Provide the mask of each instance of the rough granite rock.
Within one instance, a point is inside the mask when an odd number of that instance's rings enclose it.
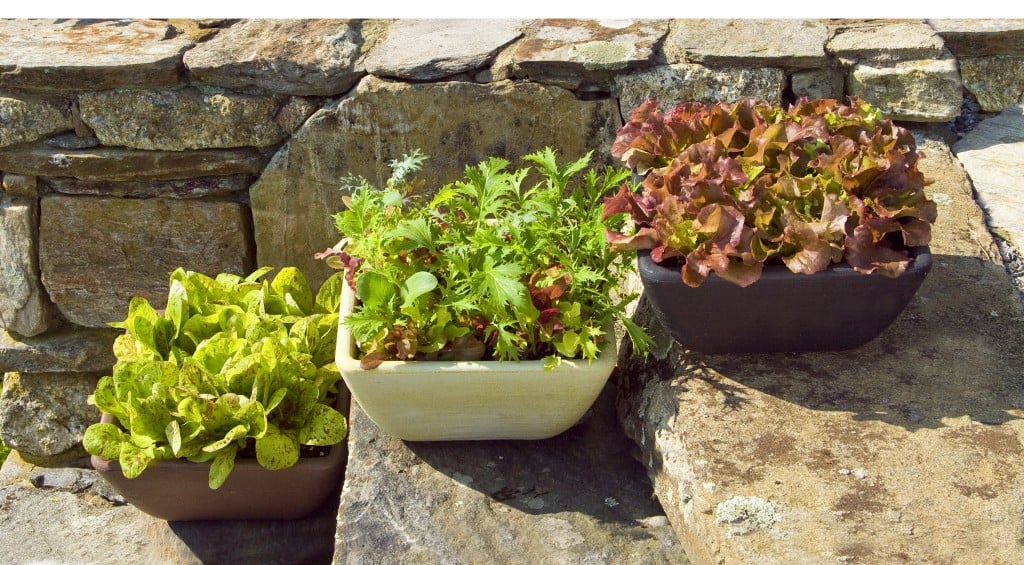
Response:
[[[82,435],[87,427],[99,420],[99,410],[87,404],[86,399],[95,389],[99,375],[63,372],[57,373],[27,373],[9,372],[4,374],[3,391],[0,395],[0,437],[7,446],[17,451],[24,460],[42,466],[58,466],[84,458],[87,454],[81,444]]]
[[[213,150],[179,151],[144,151],[121,148],[99,148],[71,151],[59,150],[40,144],[30,144],[0,150],[0,170],[10,173],[32,176],[61,177],[72,177],[84,180],[165,180],[239,174],[258,175],[267,161],[263,154],[253,148]]]
[[[704,355],[672,346],[664,359],[625,363],[618,413],[628,435],[640,445],[658,497],[691,560],[704,563],[951,562],[982,560],[988,563],[1019,563],[1024,491],[1024,391],[1019,372],[1024,356],[1021,310],[962,169],[944,145],[928,141],[921,170],[937,181],[926,190],[940,204],[932,245],[934,264],[930,275],[906,311],[878,339],[852,351],[791,354]]]
[[[38,178],[34,176],[30,176],[8,173],[0,175],[0,182],[4,191],[11,196],[19,196],[38,197]]]
[[[183,53],[194,45],[188,38],[175,35],[174,28],[165,22],[153,20],[21,19],[2,19],[0,23],[0,89],[19,88],[56,91],[65,90],[101,90],[126,87],[145,88],[172,86],[181,82],[179,71]]]
[[[792,90],[795,96],[800,97],[805,96],[811,99],[828,98],[843,99],[844,89],[844,75],[837,70],[831,69],[798,70],[792,74],[790,78]]]
[[[474,71],[488,65],[498,51],[522,35],[520,28],[525,21],[512,19],[400,19],[390,23],[380,39],[368,52],[363,61],[367,72],[380,77],[391,77],[408,80],[434,80],[461,73]]]
[[[245,19],[220,32],[217,36],[187,52],[183,60],[193,79],[213,85],[234,89],[259,88],[277,93],[304,96],[332,96],[346,92],[364,73],[357,63],[363,41],[358,21],[339,19]]]
[[[593,414],[579,425],[552,439],[537,441],[404,442],[383,434],[353,402],[350,435],[350,454],[337,522],[335,563],[611,563],[688,564],[657,504],[652,501],[642,467],[630,456],[630,445],[614,421],[614,390],[609,386],[598,400]]]
[[[860,97],[880,109],[891,119],[925,122],[943,122],[951,120],[960,115],[963,98],[961,81],[956,59],[950,56],[940,59],[902,61],[879,67],[860,64],[854,66],[847,78],[847,93]]]
[[[4,561],[12,563],[115,563],[130,558],[132,562],[183,565],[200,565],[206,563],[293,563],[316,564],[331,563],[338,497],[332,497],[310,516],[295,520],[169,522],[146,515],[122,499],[92,469],[41,469],[23,461],[12,451],[0,473],[0,538],[18,541],[4,547]]]
[[[666,38],[663,49],[668,63],[699,63],[711,66],[733,66],[803,68],[816,69],[829,66],[829,62],[824,47],[830,33],[825,20],[803,19],[677,19],[671,21],[671,30]]]
[[[113,341],[120,331],[111,329],[88,329],[69,326],[59,330],[32,337],[22,337],[0,330],[0,372],[46,373],[67,371],[74,372],[105,372],[111,369],[116,360],[112,352]]]
[[[261,147],[274,145],[287,138],[287,132],[273,120],[281,104],[275,97],[223,92],[212,92],[190,87],[176,90],[131,90],[127,89],[81,93],[79,100],[82,120],[95,132],[95,136],[105,145],[150,150],[176,151],[254,146]]]
[[[0,193],[0,327],[27,337],[37,335],[59,324],[60,319],[41,284],[37,253],[38,247],[36,228],[38,221],[38,203],[36,199],[19,197],[9,197]]]
[[[926,21],[940,35],[951,52],[958,57],[966,57],[1009,54],[1024,54],[1024,19],[931,19]]]
[[[867,21],[833,26],[832,35],[826,45],[826,51],[847,65],[861,64],[879,67],[884,67],[902,61],[937,59],[944,57],[944,44],[942,38],[927,24],[921,21]]]
[[[239,175],[219,176],[157,181],[91,181],[81,180],[71,177],[57,177],[45,178],[42,182],[50,191],[62,194],[110,196],[133,198],[150,198],[154,197],[191,199],[211,196],[222,197],[245,191],[252,183],[253,176],[241,174]]]
[[[964,87],[976,97],[982,109],[987,112],[998,112],[1008,107],[1024,101],[1024,55],[999,55],[987,57],[964,57],[959,60],[960,71]]]
[[[492,69],[495,79],[515,78],[525,79],[575,90],[608,91],[615,75],[633,69],[649,68],[654,64],[661,44],[668,30],[668,20],[608,20],[548,19],[535,21],[525,28],[525,36],[499,55]]]
[[[0,147],[32,141],[59,131],[72,129],[70,112],[53,101],[35,97],[0,95]]]
[[[43,283],[55,304],[69,321],[86,327],[105,327],[107,323],[124,319],[130,299],[134,296],[146,297],[157,308],[162,308],[166,300],[169,275],[177,266],[215,276],[222,271],[245,275],[252,270],[252,242],[249,227],[249,210],[242,204],[230,202],[191,201],[172,199],[124,199],[100,197],[75,197],[59,195],[42,198],[40,229],[40,263]]]
[[[386,81],[368,75],[350,96],[315,113],[276,155],[250,191],[259,265],[293,265],[301,267],[315,287],[334,272],[311,256],[339,241],[331,216],[342,208],[341,179],[350,173],[361,176],[382,187],[391,173],[387,162],[420,147],[430,156],[420,176],[432,190],[461,177],[467,165],[474,165],[489,156],[504,156],[512,160],[548,145],[557,148],[562,159],[575,159],[593,149],[596,162],[606,162],[614,132],[620,124],[614,100],[580,101],[568,90],[531,83],[503,82],[485,85],[463,82],[445,82],[434,84],[408,84]]]
[[[982,122],[952,147],[970,177],[981,205],[986,212],[989,225],[996,235],[1019,251],[1024,248],[1024,201],[1021,190],[1021,173],[1024,169],[1024,106],[1017,105],[1008,108],[998,115]]]
[[[774,68],[748,69],[739,67],[714,69],[697,64],[682,63],[656,68],[648,71],[619,76],[615,78],[623,120],[627,120],[630,111],[648,98],[657,99],[664,110],[680,102],[687,101],[713,102],[719,100],[734,101],[746,98],[759,98],[775,103],[780,102],[785,83],[785,75],[782,69]]]

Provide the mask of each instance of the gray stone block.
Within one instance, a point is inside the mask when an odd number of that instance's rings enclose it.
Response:
[[[94,391],[98,376],[94,374],[68,373],[13,373],[4,374],[3,392],[0,396],[0,435],[7,446],[18,451],[23,459],[34,464],[46,466],[58,466],[83,458],[86,454],[81,444],[82,435],[87,427],[99,420],[99,411],[87,404],[86,397]]]
[[[627,119],[631,110],[649,98],[658,100],[662,109],[666,110],[681,102],[688,101],[714,102],[719,100],[734,101],[749,98],[764,99],[773,103],[779,103],[785,84],[785,75],[782,69],[774,68],[750,69],[738,67],[726,68],[711,68],[696,64],[681,63],[657,68],[648,71],[615,77],[615,81],[619,94],[620,107],[623,120]]]
[[[826,20],[802,19],[677,19],[671,21],[671,30],[666,38],[663,49],[669,63],[699,63],[711,66],[732,66],[800,68],[821,68],[829,63],[824,47],[829,35]]]

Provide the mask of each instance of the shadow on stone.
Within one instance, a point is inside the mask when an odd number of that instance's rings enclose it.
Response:
[[[311,565],[331,563],[334,553],[334,536],[341,483],[336,492],[328,497],[323,505],[307,517],[295,520],[198,521],[186,521],[166,522],[168,528],[201,563],[251,563]]]
[[[672,346],[665,361],[654,361],[630,370],[631,375],[659,375],[662,380],[684,375],[674,386],[683,387],[694,379],[700,379],[719,392],[725,407],[741,411],[746,403],[744,386],[808,409],[854,413],[854,421],[880,421],[909,430],[944,427],[943,419],[965,417],[984,424],[1001,424],[1018,418],[1009,411],[1024,407],[1024,386],[1011,369],[1024,363],[1019,344],[1024,343],[1019,316],[1007,294],[1003,266],[970,257],[937,254],[933,271],[911,304],[883,334],[860,348],[836,352],[706,355]]]

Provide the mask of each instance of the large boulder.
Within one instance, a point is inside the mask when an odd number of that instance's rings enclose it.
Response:
[[[327,19],[246,19],[218,32],[214,38],[185,53],[184,62],[193,79],[209,84],[234,89],[260,88],[275,93],[308,96],[328,96],[345,93],[364,73],[357,63],[363,41],[358,21]]]
[[[474,165],[491,155],[514,159],[547,146],[557,148],[562,159],[577,158],[593,149],[596,162],[604,160],[620,122],[613,100],[580,101],[568,90],[531,83],[502,82],[484,85],[465,82],[444,82],[432,84],[404,84],[367,76],[351,95],[315,113],[276,155],[250,191],[259,265],[300,266],[316,286],[332,272],[312,255],[338,242],[331,215],[342,209],[341,188],[343,176],[359,175],[382,187],[391,173],[388,162],[418,148],[431,157],[420,175],[431,190],[461,177],[467,165]]]
[[[169,275],[177,266],[214,276],[223,271],[246,275],[253,267],[249,212],[243,203],[162,199],[125,199],[101,197],[76,197],[57,195],[44,197],[41,204],[40,237],[40,263],[43,284],[65,318],[77,324],[89,327],[104,327],[110,322],[123,320],[132,296],[144,296],[159,309],[165,305]]]

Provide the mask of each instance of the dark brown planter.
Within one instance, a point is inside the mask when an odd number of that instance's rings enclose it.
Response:
[[[298,519],[319,508],[334,491],[342,478],[347,456],[347,441],[331,447],[325,457],[302,457],[294,467],[271,471],[264,468],[254,459],[238,459],[231,474],[220,488],[212,491],[208,485],[209,463],[194,463],[184,460],[153,461],[137,478],[128,479],[123,475],[119,462],[91,456],[92,465],[107,482],[130,503],[145,513],[168,521],[207,520]],[[347,414],[347,392],[337,404],[339,410]],[[102,414],[101,422],[115,422],[110,414]]]
[[[877,336],[892,323],[909,302],[925,279],[932,262],[929,247],[924,246],[910,249],[914,260],[904,274],[894,279],[878,275],[864,275],[843,264],[833,265],[824,271],[812,275],[794,274],[783,265],[767,265],[759,281],[745,288],[711,275],[696,289],[683,284],[678,268],[663,267],[652,260],[647,251],[640,252],[638,259],[640,276],[647,296],[658,319],[675,339],[686,348],[705,353],[752,353],[845,350],[863,345]]]

